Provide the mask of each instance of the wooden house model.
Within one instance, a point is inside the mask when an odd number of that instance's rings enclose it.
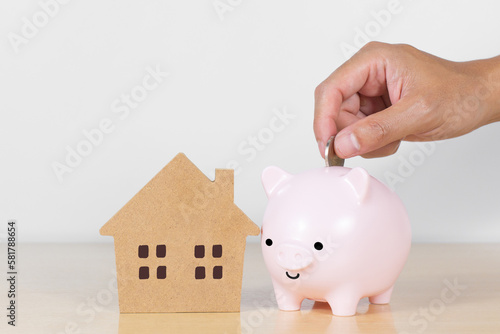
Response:
[[[238,312],[240,304],[244,253],[247,235],[259,235],[259,229],[234,203],[234,170],[216,169],[214,182],[209,179],[181,152],[151,180],[119,211],[101,228],[100,234],[114,237],[120,312],[125,313],[160,312]]]

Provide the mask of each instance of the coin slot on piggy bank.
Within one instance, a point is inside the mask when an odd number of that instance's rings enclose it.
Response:
[[[269,201],[263,218],[261,244],[265,264],[271,276],[279,309],[286,311],[298,311],[304,299],[328,302],[334,315],[341,316],[351,316],[355,314],[359,300],[367,296],[372,304],[389,304],[394,285],[406,261],[411,246],[411,232],[409,220],[402,202],[394,192],[361,168],[347,168],[339,166],[314,169],[295,175],[290,174],[277,167],[272,166],[263,170],[262,181]]]

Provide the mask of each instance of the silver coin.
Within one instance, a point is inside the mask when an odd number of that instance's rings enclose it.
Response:
[[[335,136],[332,136],[328,141],[325,148],[325,163],[327,167],[336,166],[344,166],[344,159],[341,158],[336,155],[334,148],[334,142]]]

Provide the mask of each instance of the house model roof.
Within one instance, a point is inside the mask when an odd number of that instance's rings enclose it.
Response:
[[[125,236],[140,233],[168,233],[168,235],[185,233],[187,229],[205,230],[212,234],[218,230],[247,235],[258,235],[260,230],[234,203],[234,171],[230,169],[216,169],[214,182],[207,178],[183,153],[179,153],[100,229],[100,235]]]

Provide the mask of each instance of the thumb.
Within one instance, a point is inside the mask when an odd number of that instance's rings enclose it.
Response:
[[[419,119],[414,115],[418,114],[411,111],[415,108],[412,103],[401,100],[398,103],[386,109],[363,118],[340,131],[335,139],[335,150],[341,158],[347,158],[371,152],[383,147],[391,143],[402,140],[408,135],[416,133],[422,125]]]

